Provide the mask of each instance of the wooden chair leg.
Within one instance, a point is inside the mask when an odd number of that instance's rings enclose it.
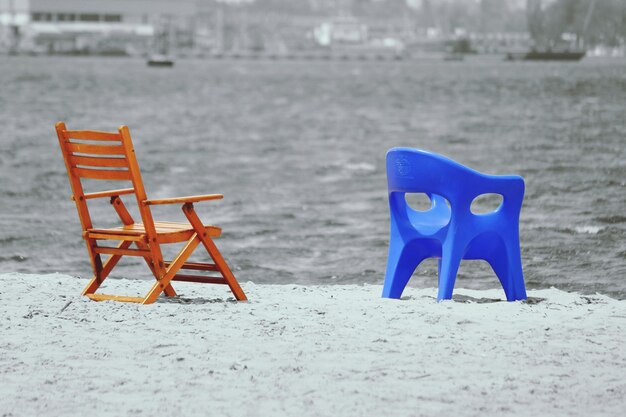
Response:
[[[113,268],[117,265],[122,256],[123,255],[112,255],[105,261],[104,265],[99,266],[99,271],[96,271],[92,279],[83,291],[82,295],[94,294],[108,276]],[[122,249],[126,249],[130,247],[132,243],[131,241],[123,241],[118,244],[117,248]],[[97,254],[98,259],[101,258]]]
[[[233,294],[238,301],[247,301],[247,297],[221,254],[213,241],[207,235],[201,239],[204,246],[218,268],[221,274],[227,282]]]
[[[123,224],[127,225],[131,225],[135,223],[134,220],[121,199],[118,195],[111,196],[110,203],[113,207],[118,215]],[[156,271],[152,262],[149,258],[143,258],[157,281],[160,279]],[[175,296],[177,295],[173,287],[169,284],[164,290],[165,294],[168,296]],[[148,245],[142,242],[135,242],[138,248],[144,250],[149,250]]]
[[[187,203],[183,205],[183,210],[188,220],[193,227],[208,253],[213,260],[219,271],[226,281],[236,299],[240,301],[245,301],[248,299],[223,257],[214,243],[207,234],[204,226],[194,210],[192,203]]]
[[[168,297],[173,297],[178,295],[170,283],[165,287],[164,292]],[[148,258],[144,258],[147,265],[151,271],[156,280],[159,281],[159,277],[150,259]],[[140,242],[135,242],[135,243],[139,249],[148,250],[148,246],[144,243]]]
[[[200,242],[200,241],[196,232],[183,248],[176,257],[170,264],[166,271],[165,275],[155,283],[149,292],[143,300],[141,304],[151,304],[155,302],[158,297],[170,283],[172,279],[181,268],[194,250],[196,249]]]

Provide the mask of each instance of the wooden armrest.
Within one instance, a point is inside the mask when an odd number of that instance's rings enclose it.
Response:
[[[125,189],[121,189],[106,191],[99,192],[89,193],[84,194],[84,200],[95,198],[107,197],[123,195],[128,194],[132,194],[135,192],[134,188],[127,188]],[[71,200],[75,200],[75,196],[71,196]]]
[[[202,201],[222,199],[224,195],[220,194],[211,194],[207,195],[189,196],[182,197],[162,199],[144,200],[141,204],[147,205],[170,204],[183,203],[193,203]]]

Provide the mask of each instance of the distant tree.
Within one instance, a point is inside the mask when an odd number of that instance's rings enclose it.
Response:
[[[528,26],[528,31],[532,39],[537,43],[541,43],[544,39],[545,35],[544,30],[544,19],[541,0],[527,0],[526,5],[527,22]]]
[[[609,45],[615,45],[623,42],[626,37],[626,0],[557,0],[545,9],[545,24],[544,29],[549,40],[555,41],[560,39],[565,32],[575,34],[578,39],[588,45],[601,43]]]
[[[618,24],[621,28],[621,35],[622,41],[626,41],[626,3],[622,3],[621,20],[622,21]]]
[[[589,18],[589,22],[583,35],[587,44],[596,44],[601,43],[611,46],[615,46],[626,42],[626,1],[622,0],[597,0],[593,13]]]
[[[480,29],[482,33],[493,32],[503,32],[506,28],[508,9],[507,2],[500,0],[480,0]]]
[[[400,18],[409,13],[413,14],[413,9],[403,0],[348,0],[348,4],[352,4],[352,13],[356,16],[360,16],[393,17]]]
[[[433,8],[430,0],[423,0],[420,12],[419,22],[423,28],[429,28],[435,26],[435,20],[433,12]]]

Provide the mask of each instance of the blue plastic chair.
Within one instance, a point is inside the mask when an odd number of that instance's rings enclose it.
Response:
[[[388,259],[382,297],[399,299],[407,283],[416,268],[424,259],[432,257],[439,258],[438,300],[451,299],[457,272],[462,259],[482,259],[489,263],[500,280],[508,301],[526,299],[519,244],[519,218],[524,192],[524,180],[518,176],[493,176],[480,173],[434,153],[408,148],[393,148],[387,152],[387,172],[390,212],[390,239]],[[486,214],[474,214],[471,210],[472,200],[483,194],[500,194],[503,198],[502,204],[494,211]],[[426,211],[416,211],[408,205],[405,199],[405,193],[426,193],[431,200],[431,207]]]

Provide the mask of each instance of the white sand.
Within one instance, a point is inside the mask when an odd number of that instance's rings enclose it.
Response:
[[[529,291],[530,296],[545,299],[537,303],[477,302],[479,298],[502,298],[501,290],[485,291],[455,290],[466,297],[462,301],[435,303],[435,290],[406,289],[406,300],[381,300],[379,286],[287,286],[242,284],[251,301],[247,303],[229,302],[226,287],[184,283],[176,286],[187,300],[161,301],[149,306],[112,302],[96,303],[78,295],[87,281],[64,275],[37,275],[4,274],[0,276],[0,308],[2,320],[0,346],[0,416],[399,416],[438,415],[617,416],[626,411],[626,303],[601,296],[582,296],[554,290]],[[139,282],[117,279],[116,284],[132,296]]]

